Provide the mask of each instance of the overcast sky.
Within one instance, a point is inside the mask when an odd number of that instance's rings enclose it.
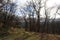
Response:
[[[54,7],[52,6],[58,5],[56,6],[60,5],[60,0],[48,0],[46,4],[47,8]],[[18,10],[16,11],[19,11],[19,7],[22,6],[24,6],[27,1],[32,1],[30,0],[13,0],[11,1],[16,2],[18,6]],[[56,18],[60,18],[60,14],[59,16],[58,14]],[[56,9],[56,8],[52,10],[52,12],[57,10]],[[55,16],[53,15],[55,14],[51,14],[51,17]],[[22,15],[20,14],[19,14],[17,15]]]
[[[47,2],[47,6],[50,7],[54,6],[55,5],[60,5],[60,0],[48,0]],[[22,5],[26,3],[26,1],[32,1],[30,0],[12,0],[13,2],[17,2],[17,4]]]

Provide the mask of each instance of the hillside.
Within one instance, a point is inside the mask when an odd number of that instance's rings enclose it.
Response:
[[[30,32],[26,31],[22,28],[18,29],[20,28],[16,28],[13,30],[11,29],[7,32],[11,33],[7,36],[3,37],[0,36],[0,40],[60,40],[60,35],[52,34],[47,34],[43,33],[43,34],[35,32]]]

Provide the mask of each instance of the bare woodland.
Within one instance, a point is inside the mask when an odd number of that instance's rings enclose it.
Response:
[[[12,28],[12,27],[15,28],[21,28],[21,27],[25,29],[25,31],[36,32],[42,33],[41,38],[41,40],[42,40],[43,36],[43,35],[47,34],[60,34],[60,21],[55,21],[56,19],[56,14],[60,15],[60,13],[58,13],[58,12],[60,8],[60,6],[58,6],[55,13],[54,12],[54,17],[52,20],[50,17],[50,13],[53,8],[57,6],[55,6],[51,8],[47,8],[46,6],[46,2],[49,0],[38,0],[36,1],[32,0],[32,1],[27,3],[24,8],[23,6],[22,8],[21,6],[20,11],[22,14],[23,18],[16,16],[15,11],[16,11],[15,7],[17,6],[13,3],[10,3],[10,0],[7,0],[7,2],[3,1],[5,0],[0,0],[0,5],[1,3],[0,8],[0,32],[1,34],[8,33],[8,30]],[[42,17],[41,16],[41,10],[43,7],[44,11],[42,10],[44,14],[43,16],[45,17],[43,22],[41,22]],[[12,6],[8,9],[7,10],[8,6],[7,6],[4,8],[5,5],[9,5]],[[25,24],[23,26],[20,24]],[[45,36],[48,37],[47,35]],[[14,8],[14,12],[13,10]],[[28,18],[27,16],[28,14]],[[51,20],[51,21],[50,22],[50,20]],[[46,34],[44,34],[44,33],[45,33]]]

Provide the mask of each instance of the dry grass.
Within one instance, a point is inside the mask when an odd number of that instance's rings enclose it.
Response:
[[[10,34],[9,36],[5,36],[5,37],[0,39],[1,40],[60,40],[60,35],[52,34],[44,34],[32,32],[29,32],[25,31],[22,27],[21,29],[17,28],[16,27],[15,31],[9,30]]]

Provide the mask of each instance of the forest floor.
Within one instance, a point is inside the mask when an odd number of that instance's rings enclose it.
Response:
[[[16,28],[15,31],[11,30],[7,31],[11,33],[9,35],[4,37],[0,37],[0,40],[60,40],[60,35],[52,34],[44,34],[46,33],[43,34],[34,32],[30,32],[26,31],[22,28],[18,29],[20,28]]]

